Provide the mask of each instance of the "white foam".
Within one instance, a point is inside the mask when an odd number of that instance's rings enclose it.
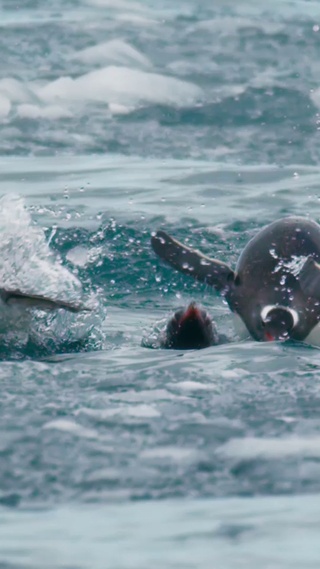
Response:
[[[82,267],[88,266],[89,264],[97,262],[99,258],[101,258],[104,254],[103,247],[99,246],[89,248],[82,246],[78,245],[69,251],[66,257],[68,261],[72,263],[77,266]]]
[[[291,436],[280,438],[259,438],[255,437],[237,438],[232,439],[217,449],[218,453],[228,457],[240,459],[251,460],[264,458],[265,459],[278,459],[298,456],[300,455],[312,458],[320,458],[320,436],[310,437]]]
[[[149,59],[128,43],[122,40],[116,39],[87,48],[77,53],[72,58],[77,59],[87,64],[93,65],[98,64],[118,64],[131,66],[132,65],[136,65],[146,67],[151,67],[151,63]]]
[[[81,293],[81,284],[75,276],[71,274],[69,270],[62,266],[60,260],[52,254],[47,243],[42,229],[32,224],[29,212],[25,209],[23,200],[17,196],[4,195],[0,200],[0,256],[1,260],[0,275],[0,281],[2,285],[13,289],[18,288],[25,292],[30,292],[52,296],[57,296],[61,294],[72,295]]]
[[[124,67],[109,66],[85,74],[75,79],[68,77],[62,77],[44,86],[35,87],[38,96],[47,103],[56,103],[78,101],[96,101],[124,105],[129,105],[134,103],[143,102],[170,104],[190,104],[201,98],[202,93],[201,89],[191,83],[167,76]]]

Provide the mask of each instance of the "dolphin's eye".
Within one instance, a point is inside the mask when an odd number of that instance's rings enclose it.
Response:
[[[240,275],[236,275],[235,280],[234,278],[234,283],[237,287],[238,286],[241,284],[241,280],[239,276]]]

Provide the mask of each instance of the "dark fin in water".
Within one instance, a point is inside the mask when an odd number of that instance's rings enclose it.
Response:
[[[11,290],[0,288],[0,298],[5,304],[12,305],[12,304],[19,305],[25,308],[32,308],[49,311],[60,309],[63,309],[70,312],[77,313],[85,311],[91,311],[91,309],[80,303],[74,303],[66,301],[56,300],[40,295],[33,295],[19,291],[21,290]]]
[[[312,256],[309,256],[302,268],[299,274],[299,281],[301,288],[305,295],[320,300],[320,265],[314,260]]]
[[[214,323],[208,314],[205,310],[197,306],[194,301],[185,308],[177,310],[168,322],[165,332],[164,339],[162,343],[163,348],[180,350],[197,349],[205,348],[220,343],[218,334]]]
[[[234,271],[226,264],[215,259],[211,259],[199,252],[184,245],[171,237],[165,231],[158,231],[154,237],[152,235],[151,242],[153,249],[158,256],[180,272],[187,274],[202,282],[214,287],[218,291],[220,292],[227,288],[234,280]]]

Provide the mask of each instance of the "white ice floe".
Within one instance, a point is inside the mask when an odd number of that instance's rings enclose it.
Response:
[[[17,106],[17,115],[22,118],[26,118],[35,119],[41,118],[49,120],[56,120],[64,118],[68,118],[72,117],[72,113],[69,108],[57,105],[53,105],[41,106],[30,104],[22,104]]]
[[[128,105],[143,102],[166,104],[191,104],[202,97],[202,92],[200,88],[190,82],[184,81],[168,76],[125,67],[109,66],[85,74],[75,79],[68,77],[62,77],[45,85],[35,87],[36,93],[40,99],[48,104],[92,101],[124,105]]]

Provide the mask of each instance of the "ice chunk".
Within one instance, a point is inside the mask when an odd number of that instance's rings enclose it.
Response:
[[[110,40],[112,41],[102,43],[85,49],[75,54],[73,58],[78,59],[88,64],[103,64],[110,63],[126,65],[136,65],[146,67],[151,67],[151,63],[149,59],[129,44],[121,40]]]
[[[71,111],[66,107],[61,106],[57,105],[49,105],[44,107],[30,104],[20,104],[17,109],[17,114],[22,118],[26,118],[35,119],[42,118],[50,120],[57,120],[63,118],[67,118],[72,117]]]
[[[76,79],[69,77],[62,77],[44,86],[38,88],[38,95],[44,101],[51,103],[65,101],[96,101],[123,105],[144,102],[166,104],[177,104],[188,105],[201,98],[202,93],[201,89],[192,83],[167,76],[124,67],[110,66],[84,74]]]

